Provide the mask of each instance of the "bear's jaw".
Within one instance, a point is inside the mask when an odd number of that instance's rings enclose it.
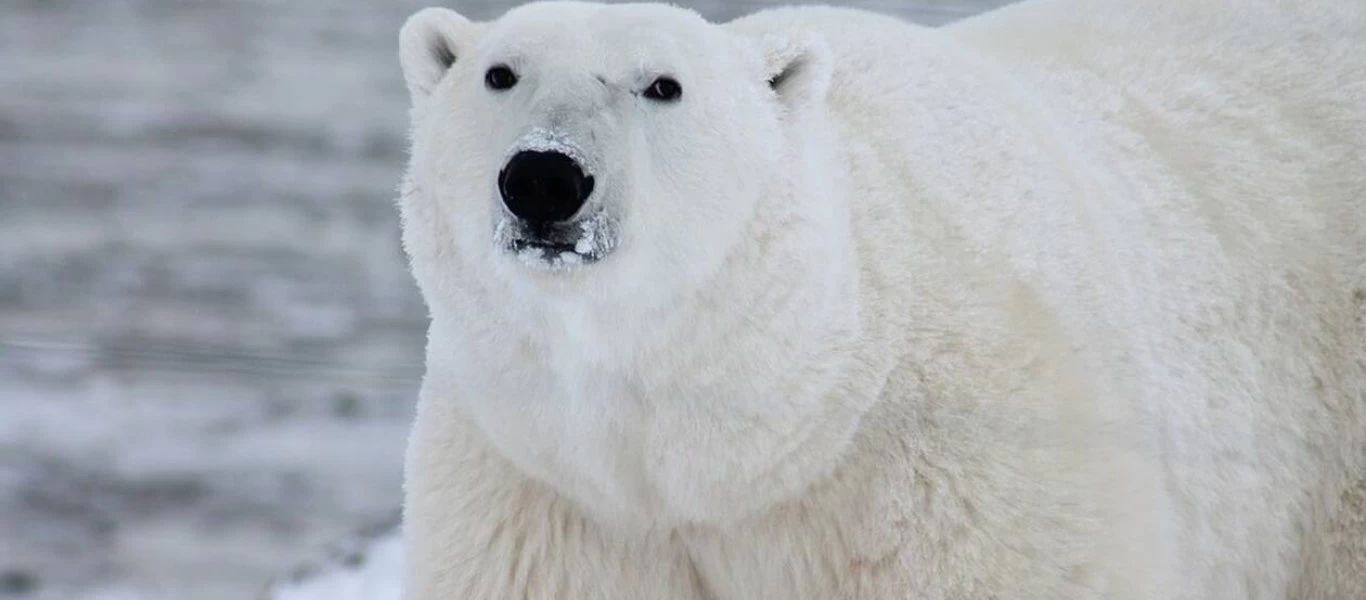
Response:
[[[514,257],[525,266],[538,271],[560,271],[572,269],[595,263],[608,256],[617,246],[619,230],[615,221],[604,211],[600,209],[573,222],[536,228],[509,214],[500,214],[494,229],[493,239],[496,246],[505,253]]]

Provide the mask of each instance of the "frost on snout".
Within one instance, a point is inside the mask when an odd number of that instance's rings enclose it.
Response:
[[[616,245],[616,226],[595,193],[599,189],[589,162],[577,145],[549,130],[537,128],[521,138],[513,147],[498,176],[497,186],[502,210],[497,212],[494,234],[494,243],[532,268],[553,269],[566,268],[595,262],[606,256]]]

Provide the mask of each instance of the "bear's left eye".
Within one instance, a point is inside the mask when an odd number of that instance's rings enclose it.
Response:
[[[508,66],[499,64],[493,67],[488,70],[485,75],[485,80],[486,86],[490,89],[500,91],[509,89],[516,85],[518,78],[516,74]]]
[[[682,92],[682,87],[677,81],[669,77],[659,77],[653,81],[649,87],[644,91],[644,96],[652,100],[663,102],[670,102],[678,100],[681,96]]]

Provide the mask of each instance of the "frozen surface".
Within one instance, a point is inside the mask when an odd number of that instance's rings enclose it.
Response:
[[[343,534],[391,515],[399,500],[401,446],[421,370],[425,311],[404,268],[392,200],[403,160],[406,99],[393,46],[401,20],[426,0],[7,0],[0,4],[0,598],[48,598],[66,600],[241,599]],[[856,2],[936,24],[1000,3],[995,0]],[[720,20],[769,3],[713,0],[692,5]],[[495,17],[508,3],[462,0],[461,9],[475,18]]]

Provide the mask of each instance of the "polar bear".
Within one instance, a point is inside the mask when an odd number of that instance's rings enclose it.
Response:
[[[402,27],[399,56],[412,100],[411,156],[401,195],[404,244],[431,315],[426,374],[406,462],[406,598],[798,599],[1359,598],[1366,590],[1362,484],[1366,441],[1366,12],[1356,0],[1031,0],[935,30],[870,13],[825,7],[772,9],[721,25],[671,6],[530,3],[484,23],[441,8],[419,11]]]

